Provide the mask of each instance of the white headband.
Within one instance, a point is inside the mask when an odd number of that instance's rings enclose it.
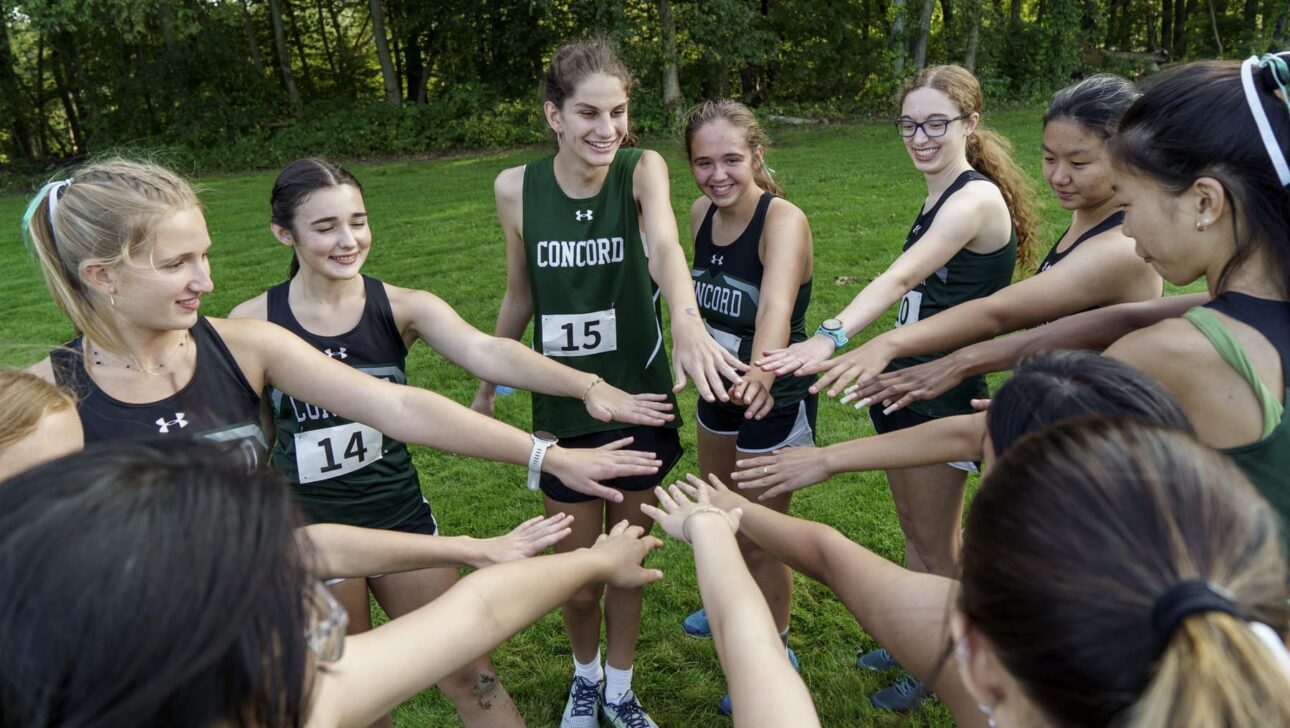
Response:
[[[1258,128],[1269,157],[1283,186],[1290,186],[1290,167],[1274,134],[1262,104],[1253,76],[1254,70],[1261,65],[1258,56],[1251,56],[1242,63],[1241,74],[1245,97]]]

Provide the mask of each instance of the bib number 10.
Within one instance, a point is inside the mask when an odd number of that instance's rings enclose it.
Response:
[[[330,479],[353,472],[383,458],[383,434],[361,423],[348,423],[320,430],[295,433],[295,444],[298,478],[301,483],[315,482]]]
[[[901,301],[895,325],[898,328],[904,326],[913,324],[919,321],[921,305],[923,294],[919,291],[914,290],[906,293]]]
[[[552,357],[575,357],[617,351],[616,313],[614,309],[579,314],[542,315],[542,354]]]

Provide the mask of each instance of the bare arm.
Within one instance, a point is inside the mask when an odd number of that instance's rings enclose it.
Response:
[[[807,218],[798,208],[783,200],[775,200],[770,204],[762,237],[760,257],[763,265],[763,273],[752,350],[758,352],[781,348],[787,345],[791,328],[793,308],[798,291],[809,268],[812,254],[812,238]],[[759,369],[754,369],[744,374],[743,381],[732,390],[733,399],[747,407],[745,418],[761,419],[775,406],[770,391],[775,379],[775,374]]]
[[[835,317],[841,320],[847,337],[852,337],[871,324],[903,296],[945,264],[960,250],[969,244],[980,232],[992,208],[988,203],[999,194],[993,186],[969,185],[960,193],[948,199],[923,237],[897,258],[886,270],[873,280]],[[834,352],[833,340],[818,334],[807,340],[784,349],[766,352],[766,356],[753,363],[780,376],[795,371],[802,375],[820,371]]]
[[[986,721],[963,686],[953,665],[945,660],[951,636],[948,621],[949,610],[957,592],[957,582],[940,576],[911,572],[869,551],[829,526],[785,515],[751,502],[726,488],[717,478],[711,478],[713,504],[725,510],[741,509],[740,531],[773,557],[830,588],[862,627],[893,654],[906,669],[925,682],[950,707],[959,725],[985,726]],[[691,475],[683,488],[694,495],[701,481]]]
[[[428,390],[394,384],[365,374],[320,353],[293,334],[273,324],[253,319],[222,320],[210,319],[230,349],[253,390],[259,391],[270,383],[288,395],[312,403],[400,440],[468,456],[516,464],[527,464],[533,442],[525,432],[479,414]],[[548,450],[541,469],[558,477],[575,490],[617,502],[622,494],[597,483],[604,478],[655,473],[659,464],[650,454],[621,449],[626,440],[593,450],[571,450],[554,446]]]
[[[1093,308],[1126,301],[1126,292],[1141,292],[1151,287],[1142,283],[1144,278],[1154,279],[1156,296],[1160,289],[1159,276],[1134,252],[1132,241],[1119,234],[1118,228],[1086,242],[1059,265],[1001,290],[990,296],[965,302],[910,325],[884,332],[861,346],[828,362],[829,368],[811,390],[818,392],[827,388],[829,396],[835,396],[853,381],[864,381],[881,373],[893,359],[956,349],[1006,333],[1051,321]]]
[[[640,209],[640,218],[649,253],[649,269],[651,276],[658,285],[669,308],[673,347],[674,392],[683,389],[688,378],[693,379],[698,393],[709,402],[719,399],[727,402],[729,398],[720,378],[737,383],[746,366],[712,339],[703,326],[684,254],[679,243],[676,221],[671,205],[666,163],[656,152],[644,151],[633,173],[633,186]]]
[[[692,544],[701,595],[732,699],[734,722],[739,728],[820,725],[811,698],[798,674],[789,663],[768,607],[746,566],[735,538],[740,512],[727,513],[711,507],[708,488],[699,488],[693,502],[675,485],[669,490],[655,489],[661,508],[642,503],[642,511],[658,522],[673,537]]]
[[[605,581],[622,588],[637,588],[662,577],[660,572],[640,567],[640,561],[661,542],[623,521],[592,548],[502,564],[472,573],[430,604],[367,633],[347,638],[345,654],[339,661],[323,665],[317,672],[309,728],[364,727],[405,699],[435,683],[497,645],[568,599],[576,590],[588,584]]]
[[[560,514],[548,518],[534,517],[503,536],[487,539],[464,536],[432,536],[327,523],[312,524],[296,531],[307,553],[313,554],[317,561],[314,571],[320,578],[351,578],[437,567],[467,567],[478,568],[535,555],[566,537],[571,531],[572,516]]]
[[[1143,302],[1122,304],[1068,316],[1038,328],[966,347],[934,361],[878,376],[850,390],[848,399],[859,399],[859,405],[875,402],[889,403],[892,410],[904,407],[911,403],[939,396],[969,376],[1012,369],[1016,363],[1029,354],[1054,349],[1083,349],[1101,351],[1130,332],[1152,325],[1165,319],[1178,317],[1187,310],[1210,300],[1208,293],[1165,297]]]
[[[936,419],[917,426],[883,434],[851,440],[821,448],[798,447],[781,449],[767,455],[740,460],[735,464],[741,469],[730,475],[741,490],[767,488],[757,499],[764,500],[821,482],[839,473],[912,467],[965,460],[978,461],[983,457],[982,446],[986,425],[985,412]]]

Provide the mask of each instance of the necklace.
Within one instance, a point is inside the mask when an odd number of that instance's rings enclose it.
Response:
[[[140,372],[144,374],[156,376],[161,374],[178,352],[184,350],[190,335],[186,331],[178,345],[165,357],[161,363],[151,367],[144,367],[135,357],[129,356],[130,363],[124,363],[112,361],[106,358],[104,354],[95,347],[91,346],[91,355],[94,366],[113,367]]]

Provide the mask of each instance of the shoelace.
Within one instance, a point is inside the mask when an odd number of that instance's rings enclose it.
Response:
[[[571,696],[573,703],[573,709],[570,717],[594,717],[596,713],[596,704],[599,698],[599,690],[597,685],[578,676],[575,680]]]
[[[896,683],[894,687],[897,692],[904,696],[914,696],[920,694],[923,690],[923,684],[913,677],[908,676]]]
[[[624,698],[622,702],[616,705],[617,717],[629,728],[649,728],[648,716],[634,695],[629,692]]]

